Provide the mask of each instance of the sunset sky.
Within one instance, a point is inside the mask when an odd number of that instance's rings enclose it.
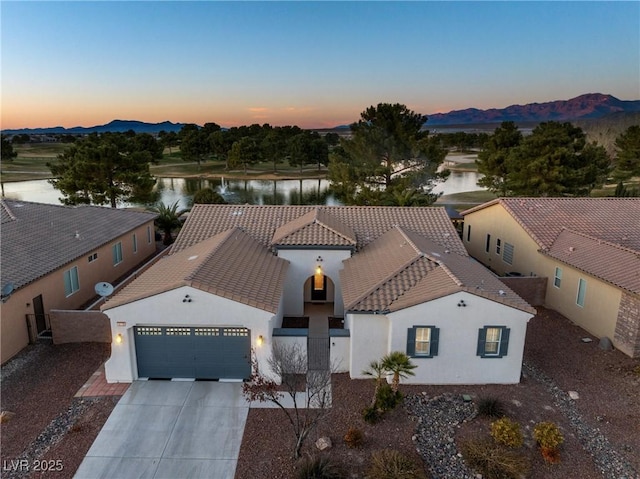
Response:
[[[1,25],[1,128],[94,126],[116,119],[194,123],[214,122],[227,127],[254,123],[322,128],[352,123],[366,107],[382,102],[402,103],[423,115],[472,107],[480,109],[572,98],[584,93],[606,93],[623,100],[640,100],[640,2],[158,2],[4,2],[0,3]]]

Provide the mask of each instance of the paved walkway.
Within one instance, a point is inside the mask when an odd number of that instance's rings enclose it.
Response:
[[[116,406],[81,464],[74,477],[79,479],[86,478],[208,478],[233,479],[249,407],[242,394],[242,383],[183,381],[135,381],[130,387]]]
[[[104,370],[104,363],[100,367],[78,391],[75,395],[75,397],[85,397],[108,396],[121,396],[129,389],[130,383],[107,383]]]

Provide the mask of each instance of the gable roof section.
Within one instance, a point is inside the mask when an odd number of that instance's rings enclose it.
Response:
[[[361,253],[343,262],[345,266],[341,273],[345,310],[361,312],[392,312],[460,291],[465,291],[534,314],[535,310],[481,265],[468,256],[457,254],[406,228],[396,227],[383,235],[364,249]]]
[[[289,262],[275,256],[266,248],[239,228],[232,228],[185,249],[175,252],[162,259],[103,305],[102,310],[109,309],[149,297],[184,286],[189,286],[273,313],[277,312],[282,292],[282,287]]]
[[[640,294],[640,252],[609,243],[577,232],[565,229],[561,232],[548,251],[542,251],[547,255],[571,266],[633,293]]]
[[[279,227],[275,232],[271,241],[272,245],[277,246],[318,246],[341,247],[350,247],[354,248],[356,245],[356,234],[351,228],[343,223],[328,212],[317,207],[296,219]]]
[[[288,206],[234,205],[195,205],[184,225],[171,251],[179,251],[226,230],[237,226],[264,245],[270,247],[274,238],[294,237],[302,226],[309,225],[314,213],[320,222],[314,225],[323,229],[328,241],[335,242],[337,238],[348,238],[355,234],[357,251],[362,248],[396,225],[404,226],[459,254],[467,255],[466,251],[443,207],[378,207],[356,206]],[[310,241],[301,234],[291,241],[305,242]],[[314,246],[322,246],[326,244],[314,244]],[[316,237],[313,242],[320,243]],[[306,214],[310,216],[301,219]]]
[[[94,206],[80,206],[74,207],[5,199],[1,201],[2,222],[1,235],[1,267],[3,283],[11,281],[16,289],[26,285],[47,274],[93,251],[154,219],[157,215],[145,212]]]
[[[476,211],[498,204],[502,205],[505,209],[527,232],[542,249],[549,249],[563,229],[567,229],[640,252],[640,199],[634,198],[500,198],[463,212],[465,216]]]

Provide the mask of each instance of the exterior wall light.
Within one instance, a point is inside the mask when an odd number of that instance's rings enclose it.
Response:
[[[463,301],[465,300],[460,300],[457,305],[459,307],[465,307],[468,305]]]
[[[117,344],[121,344],[123,341],[123,337],[121,333],[118,333],[116,336],[115,341]]]
[[[259,347],[263,345],[264,339],[262,335],[259,335],[256,340],[256,343]]]
[[[314,282],[314,290],[323,290],[324,288],[324,276],[323,271],[321,265],[317,265],[316,269],[315,270],[314,279],[313,284]]]

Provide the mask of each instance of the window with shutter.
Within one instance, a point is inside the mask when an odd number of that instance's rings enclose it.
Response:
[[[432,326],[414,326],[408,329],[407,338],[407,355],[411,357],[431,358],[437,356],[438,352],[439,334],[439,328]]]
[[[479,329],[477,348],[477,355],[483,358],[500,358],[506,356],[508,352],[508,348],[510,329],[504,326],[486,326]]]

